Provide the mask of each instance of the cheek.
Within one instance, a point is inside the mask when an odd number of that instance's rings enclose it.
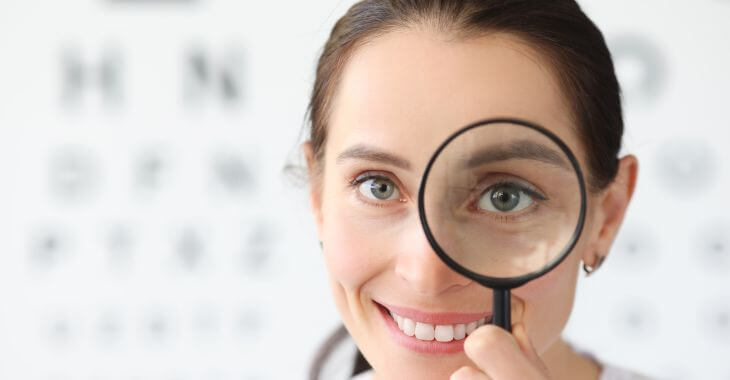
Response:
[[[344,203],[332,200],[331,207],[327,207],[323,216],[323,228],[324,254],[328,269],[333,279],[346,289],[353,290],[362,287],[365,283],[383,270],[386,265],[386,258],[383,254],[383,250],[377,245],[384,240],[376,227],[378,223],[368,223],[367,219],[360,216]]]
[[[577,267],[580,256],[580,250],[574,252],[552,271],[541,277],[513,291],[514,296],[522,300],[524,305],[523,321],[530,337],[535,345],[538,352],[544,352],[560,335],[569,318],[573,305],[577,276]]]

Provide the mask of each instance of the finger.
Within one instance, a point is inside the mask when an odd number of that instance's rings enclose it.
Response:
[[[476,330],[465,339],[464,348],[465,352],[478,368],[494,379],[545,379],[546,376],[542,369],[535,365],[523,352],[516,340],[511,334],[498,326],[490,325],[484,325]]]
[[[546,375],[550,374],[547,367],[539,356],[526,331],[524,324],[520,323],[517,323],[512,326],[512,333],[518,345],[529,361],[539,369]]]
[[[449,380],[493,380],[489,376],[482,372],[470,366],[465,366],[460,368],[460,369],[456,371],[450,376]]]

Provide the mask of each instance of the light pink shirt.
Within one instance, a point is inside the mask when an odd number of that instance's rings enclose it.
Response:
[[[640,375],[630,371],[624,369],[609,365],[603,365],[603,370],[601,374],[600,380],[651,380],[648,378]],[[371,380],[373,376],[373,371],[372,370],[361,373],[351,379],[353,380]]]
[[[368,380],[372,380],[374,372],[372,370],[364,372],[354,377],[348,376],[352,372],[353,358],[357,349],[351,339],[345,339],[329,358],[323,369],[322,379]],[[603,368],[600,379],[598,380],[652,380],[651,378],[640,375],[632,371],[606,363],[602,362],[589,353],[575,348],[576,351],[598,362]]]

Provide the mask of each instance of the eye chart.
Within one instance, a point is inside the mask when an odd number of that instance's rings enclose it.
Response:
[[[4,0],[0,5],[0,227],[0,378],[38,380],[91,379],[303,379],[315,349],[338,323],[309,210],[306,185],[284,172],[287,164],[302,164],[297,155],[317,55],[334,22],[353,1],[267,2],[221,0]],[[726,46],[728,1],[666,2],[601,2],[592,0],[580,2],[607,37],[623,87],[627,129],[625,151],[637,154],[641,163],[639,186],[624,226],[605,265],[593,278],[580,280],[574,312],[564,335],[572,342],[606,360],[655,375],[679,379],[730,379],[730,220],[727,193],[730,188],[730,127],[726,116],[730,53]]]

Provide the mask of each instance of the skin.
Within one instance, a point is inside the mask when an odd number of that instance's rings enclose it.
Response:
[[[375,379],[599,379],[599,365],[573,352],[560,336],[571,312],[581,260],[590,265],[609,251],[634,189],[638,167],[635,156],[622,157],[617,179],[604,190],[590,192],[587,219],[582,237],[568,258],[550,273],[512,291],[513,335],[491,325],[482,326],[466,338],[463,353],[437,356],[416,353],[398,345],[384,328],[381,315],[372,300],[434,312],[490,312],[493,292],[449,269],[435,254],[426,239],[418,218],[417,194],[421,176],[431,154],[444,139],[460,127],[478,119],[505,116],[517,117],[541,124],[560,137],[577,156],[583,168],[588,168],[585,149],[578,137],[567,100],[546,60],[526,43],[508,34],[494,34],[463,40],[422,27],[394,30],[359,47],[347,62],[334,96],[322,161],[315,160],[310,143],[304,143],[312,183],[310,200],[336,306],[348,331],[375,371]],[[397,200],[369,200],[351,181],[368,170],[389,178],[397,188]],[[357,144],[365,144],[407,160],[409,168],[363,159],[336,159],[341,152]]]

